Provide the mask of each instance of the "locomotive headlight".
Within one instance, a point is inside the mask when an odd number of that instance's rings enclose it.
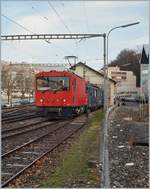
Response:
[[[41,104],[43,101],[43,99],[40,99]]]
[[[63,99],[63,102],[66,102],[66,99]]]

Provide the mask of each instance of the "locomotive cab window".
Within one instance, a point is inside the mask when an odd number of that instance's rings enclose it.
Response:
[[[37,77],[36,82],[36,86],[37,90],[46,91],[44,90],[60,91],[64,91],[69,90],[69,78],[64,76],[65,77],[53,76],[55,77],[49,76],[39,76],[41,77]]]

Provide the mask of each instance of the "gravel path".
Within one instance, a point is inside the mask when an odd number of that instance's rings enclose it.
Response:
[[[138,109],[131,107],[126,107],[122,107],[116,108],[116,110],[112,112],[109,118],[109,127],[108,132],[109,140],[108,149],[109,153],[110,181],[110,187],[120,187],[118,188],[125,187],[130,187],[128,188],[134,187],[138,188],[139,187],[144,187],[142,188],[148,187],[149,172],[148,171],[148,152],[149,146],[148,137],[148,122],[136,122],[138,114]]]

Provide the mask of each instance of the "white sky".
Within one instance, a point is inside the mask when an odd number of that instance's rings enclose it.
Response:
[[[141,45],[148,43],[149,39],[148,28],[148,1],[68,1],[49,1],[55,9],[57,13],[49,6],[48,1],[2,1],[1,12],[4,15],[12,19],[34,33],[69,33],[69,31],[72,33],[106,33],[113,27],[134,22],[140,21],[140,24],[132,27],[118,29],[112,32],[109,39],[109,60],[114,60],[120,51],[125,48],[138,50]],[[25,61],[31,63],[65,63],[64,57],[68,55],[74,55],[78,57],[78,61],[85,61],[90,66],[96,69],[100,69],[103,65],[103,40],[99,38],[89,39],[84,41],[78,42],[74,40],[54,40],[49,44],[43,41],[2,41],[2,60],[20,62]],[[15,34],[32,34],[19,26],[9,21],[9,20],[2,16],[1,22],[2,28],[2,35]]]

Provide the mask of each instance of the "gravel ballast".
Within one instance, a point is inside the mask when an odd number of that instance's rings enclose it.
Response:
[[[137,122],[135,121],[139,115],[137,110],[133,109],[133,107],[127,107],[123,106],[121,107],[117,108],[110,114],[108,126],[108,134],[109,138],[108,141],[109,161],[110,183],[110,188],[117,188],[115,187],[124,188],[128,187],[130,188],[134,187],[139,188],[144,187],[142,188],[148,187],[149,174],[148,169],[148,152],[149,148],[148,135],[148,122]],[[132,117],[131,115],[131,111],[133,111]]]

